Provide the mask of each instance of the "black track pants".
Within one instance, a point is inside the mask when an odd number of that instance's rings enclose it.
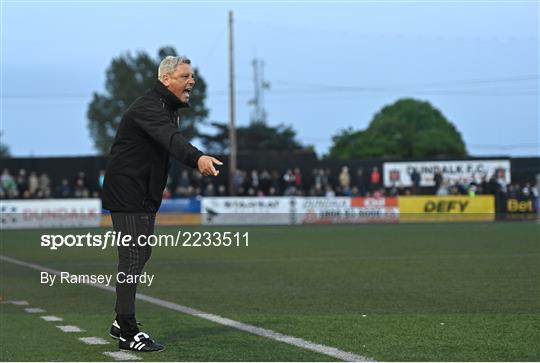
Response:
[[[128,275],[140,275],[146,263],[150,257],[152,250],[150,246],[140,246],[137,242],[139,236],[143,235],[147,236],[154,233],[155,218],[155,214],[151,213],[111,213],[114,230],[118,233],[120,232],[124,235],[131,235],[131,244],[128,246],[118,246],[118,271]],[[120,283],[116,282],[116,303],[115,310],[117,314],[117,320],[120,326],[123,336],[128,337],[132,336],[138,332],[135,316],[135,299],[137,283]]]

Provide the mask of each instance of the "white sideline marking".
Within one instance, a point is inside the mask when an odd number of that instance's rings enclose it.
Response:
[[[63,321],[63,318],[62,318],[55,316],[41,316],[41,320],[42,319],[46,321]]]
[[[140,360],[141,358],[135,355],[126,352],[120,351],[116,352],[103,352],[103,354],[111,357],[115,359],[116,360],[127,361]]]
[[[23,306],[28,306],[29,304],[28,302],[23,300],[18,300],[20,301],[7,301],[7,303],[10,303],[14,305]]]
[[[352,353],[340,350],[336,348],[319,344],[259,327],[222,317],[218,315],[208,313],[185,306],[143,294],[137,293],[135,298],[144,301],[179,312],[204,319],[250,333],[278,341],[345,361],[362,362],[375,360],[370,358]],[[59,276],[62,272],[52,269],[6,256],[0,255],[0,260],[41,271],[46,271]],[[94,283],[89,283],[92,286],[115,293],[115,287]],[[114,358],[113,354],[119,353],[128,354],[123,352],[105,352],[104,354],[108,355]]]
[[[25,308],[25,311],[29,313],[45,313],[46,311],[44,309],[38,308]]]
[[[84,330],[76,326],[70,325],[65,325],[63,326],[57,326],[57,328],[58,328],[64,332],[68,333],[77,332],[83,332]]]
[[[92,345],[104,345],[109,344],[109,342],[99,337],[80,337],[79,340],[87,344]]]

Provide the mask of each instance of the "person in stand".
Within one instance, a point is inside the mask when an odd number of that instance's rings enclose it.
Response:
[[[414,195],[418,195],[420,190],[421,175],[416,168],[413,168],[413,170],[410,177],[412,182],[412,194]]]
[[[374,168],[373,166],[370,176],[370,190],[372,193],[380,187],[381,183],[381,175],[377,166],[375,166]]]

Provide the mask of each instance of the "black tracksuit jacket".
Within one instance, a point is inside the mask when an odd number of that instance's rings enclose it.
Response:
[[[103,207],[113,212],[157,212],[161,204],[162,194],[167,182],[170,155],[187,165],[196,168],[198,159],[203,153],[187,141],[180,133],[179,128],[180,118],[178,110],[189,105],[183,103],[158,80],[154,87],[146,92],[143,96],[137,98],[124,114],[118,128],[112,147],[105,175],[102,198]]]

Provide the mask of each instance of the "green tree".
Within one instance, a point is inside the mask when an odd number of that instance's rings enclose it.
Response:
[[[296,133],[291,127],[281,124],[274,127],[261,123],[252,123],[248,126],[241,126],[236,128],[237,140],[237,149],[239,153],[245,152],[270,151],[296,151],[300,150],[313,151],[313,146],[305,146],[296,140]],[[224,123],[212,122],[211,124],[216,130],[214,135],[200,134],[199,136],[207,152],[215,154],[224,154],[228,153],[229,144],[228,125]]]
[[[8,158],[11,156],[10,153],[9,146],[6,144],[2,142],[0,142],[0,158]],[[0,140],[2,136],[2,135],[1,131],[0,134]]]
[[[327,157],[340,159],[361,158],[413,158],[436,157],[464,157],[468,155],[461,135],[454,125],[445,118],[443,114],[429,103],[413,99],[401,99],[391,105],[385,107],[376,114],[367,129],[360,131],[356,131],[350,128],[342,131],[333,137],[333,143]]]
[[[178,55],[173,47],[164,47],[159,49],[157,58],[153,58],[144,52],[139,52],[134,56],[129,53],[113,59],[106,73],[106,94],[93,93],[93,98],[88,107],[87,114],[89,122],[88,127],[96,149],[102,154],[108,154],[122,115],[133,101],[154,85],[157,80],[157,72],[160,61],[168,55]],[[205,105],[206,91],[206,83],[199,73],[198,69],[194,68],[196,83],[190,98],[191,108],[182,110],[182,116],[181,129],[184,136],[188,139],[194,138],[198,131],[197,126],[208,116],[208,110]]]

